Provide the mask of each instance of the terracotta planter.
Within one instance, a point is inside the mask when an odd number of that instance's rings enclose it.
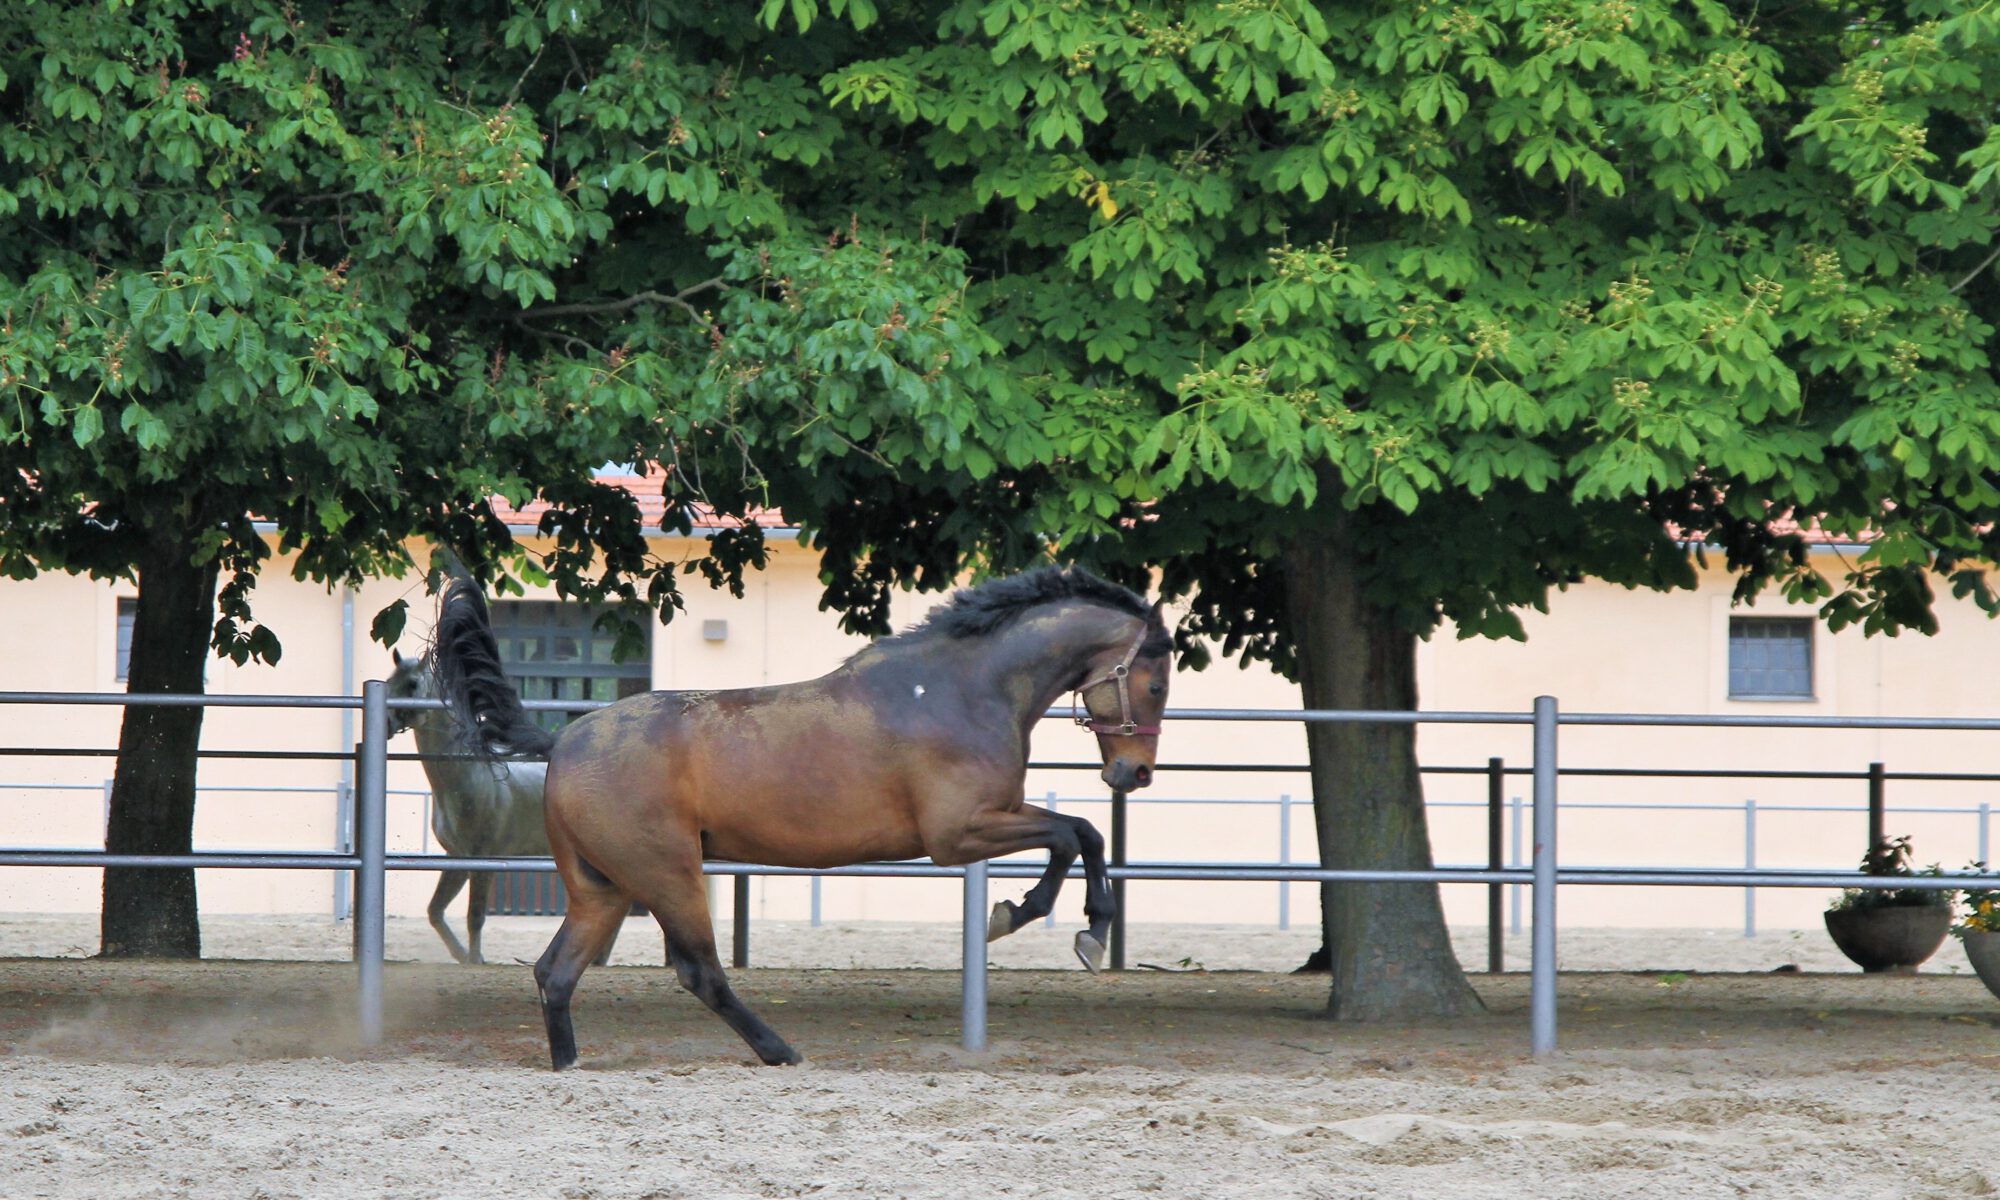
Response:
[[[1948,905],[1903,905],[1829,911],[1824,914],[1829,935],[1843,953],[1868,973],[1913,974],[1918,964],[1932,956],[1941,945],[1951,924],[1952,910]]]
[[[1968,932],[1960,935],[1966,955],[1977,975],[1995,997],[2000,997],[2000,932]]]

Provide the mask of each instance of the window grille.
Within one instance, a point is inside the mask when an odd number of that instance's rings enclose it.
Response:
[[[1809,700],[1814,698],[1813,620],[1806,618],[1731,617],[1729,640],[1729,698],[1739,700]]]

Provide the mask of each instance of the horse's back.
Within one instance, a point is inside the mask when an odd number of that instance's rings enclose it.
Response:
[[[715,692],[658,692],[635,696],[581,717],[564,730],[551,754],[548,799],[552,820],[576,838],[586,857],[619,852],[620,841],[635,841],[658,853],[670,842],[683,853],[773,865],[824,866],[876,858],[907,858],[923,853],[910,801],[909,769],[870,707],[838,694],[824,682]]]
[[[548,765],[540,762],[495,760],[490,762],[473,761],[453,764],[460,768],[444,781],[433,777],[433,831],[444,848],[457,855],[546,855],[549,851],[543,802]]]

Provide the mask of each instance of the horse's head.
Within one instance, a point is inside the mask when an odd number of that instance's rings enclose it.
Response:
[[[391,699],[436,698],[439,693],[427,658],[405,658],[392,647],[393,672],[385,682],[386,695]],[[392,737],[409,729],[428,714],[426,709],[398,708],[389,712],[389,732]]]
[[[1122,642],[1092,659],[1076,694],[1089,716],[1077,716],[1077,723],[1096,733],[1104,765],[1100,776],[1111,789],[1127,792],[1150,785],[1153,777],[1162,715],[1166,707],[1172,669],[1173,641],[1162,620],[1157,602],[1146,614],[1142,626],[1129,642]]]

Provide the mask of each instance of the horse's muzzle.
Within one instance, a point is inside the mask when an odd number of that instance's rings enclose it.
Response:
[[[1153,781],[1153,768],[1151,764],[1136,762],[1120,758],[1107,763],[1101,773],[1101,779],[1113,790],[1127,792],[1146,787]]]

